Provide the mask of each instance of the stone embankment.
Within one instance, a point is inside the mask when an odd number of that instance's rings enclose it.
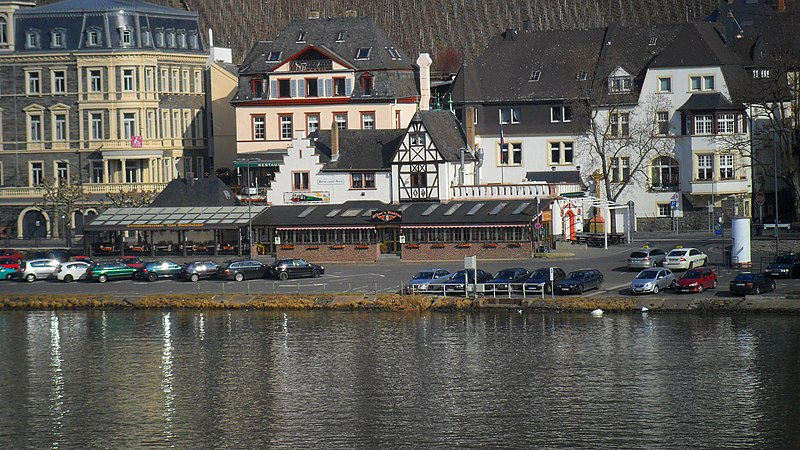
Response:
[[[655,312],[767,312],[800,313],[800,299],[770,296],[724,297],[700,298],[689,295],[660,297],[558,297],[532,300],[512,299],[471,299],[452,297],[388,294],[262,295],[224,294],[220,295],[168,295],[135,297],[102,295],[90,296],[48,295],[16,296],[0,296],[0,310],[132,309],[224,309],[247,310],[364,310],[410,312],[435,311],[446,312],[509,309],[520,311],[582,312],[600,309],[609,312],[640,312],[644,310]]]

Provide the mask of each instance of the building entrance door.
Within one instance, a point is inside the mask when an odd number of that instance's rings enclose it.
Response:
[[[381,253],[385,253],[400,254],[401,250],[401,244],[399,243],[400,227],[396,226],[388,225],[389,226],[377,227],[377,241],[380,246]]]

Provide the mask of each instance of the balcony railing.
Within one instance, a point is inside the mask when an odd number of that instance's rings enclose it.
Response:
[[[469,185],[455,186],[451,187],[452,200],[479,199],[506,199],[523,198],[546,197],[555,197],[568,193],[583,192],[579,183],[553,183],[551,184],[501,184],[479,185]]]
[[[164,189],[167,183],[110,183],[108,184],[83,184],[83,192],[88,195],[91,194],[102,194],[136,191],[152,191],[159,192]],[[41,187],[8,187],[6,188],[0,188],[0,198],[39,198],[44,196],[45,189]]]
[[[292,60],[290,66],[290,70],[294,72],[313,72],[328,71],[332,70],[332,61],[327,59],[323,60]]]
[[[730,180],[700,181],[691,181],[691,194],[698,195],[713,195],[736,194],[747,194],[751,193],[751,182],[747,179],[728,179]]]

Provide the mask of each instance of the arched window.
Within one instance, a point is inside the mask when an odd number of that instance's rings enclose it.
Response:
[[[8,31],[7,22],[5,18],[4,17],[0,17],[0,45],[7,45],[8,43]]]
[[[678,161],[671,157],[667,156],[661,156],[652,161],[651,169],[651,185],[654,190],[671,191],[677,190],[679,186],[679,166]]]

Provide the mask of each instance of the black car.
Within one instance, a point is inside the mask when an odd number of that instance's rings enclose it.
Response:
[[[484,285],[484,290],[487,292],[507,292],[511,290],[521,290],[523,282],[528,278],[529,274],[528,270],[521,268],[511,268],[498,271],[491,280],[487,281]]]
[[[539,293],[543,291],[546,293],[551,293],[553,286],[566,278],[566,274],[564,270],[558,267],[547,267],[534,270],[524,283],[524,288],[526,293],[531,292]],[[550,275],[551,269],[553,274],[553,283],[550,282]]]
[[[753,294],[757,295],[763,292],[774,291],[776,287],[775,281],[760,273],[740,273],[730,282],[729,289],[731,294],[738,295]]]
[[[597,288],[599,289],[603,281],[603,275],[598,269],[580,269],[572,272],[564,279],[555,285],[555,291],[559,293],[576,293],[581,294],[586,290]]]
[[[264,278],[268,268],[266,265],[257,260],[235,260],[231,261],[227,261],[220,266],[217,271],[216,278],[231,279],[238,281],[242,281],[248,279]]]
[[[467,269],[455,272],[450,278],[442,283],[444,287],[445,292],[465,292],[467,283],[471,285],[476,283],[476,275],[477,277],[477,283],[484,283],[488,281],[492,278],[492,274],[480,269]]]
[[[790,278],[797,278],[800,274],[800,256],[791,254],[792,255],[781,255],[777,257],[769,264],[764,272],[765,275],[774,278],[779,278],[783,277]]]
[[[175,278],[181,276],[181,266],[173,261],[163,260],[158,261],[148,261],[142,264],[142,267],[137,270],[137,278],[149,281],[155,281],[160,278]]]
[[[196,261],[184,264],[181,269],[181,274],[182,278],[196,283],[199,280],[214,277],[218,271],[219,265],[213,261],[207,260],[205,261]]]
[[[318,277],[324,273],[324,267],[319,265],[310,263],[303,259],[285,259],[278,260],[270,266],[269,271],[271,277],[282,280],[286,280],[290,278],[303,277]]]

